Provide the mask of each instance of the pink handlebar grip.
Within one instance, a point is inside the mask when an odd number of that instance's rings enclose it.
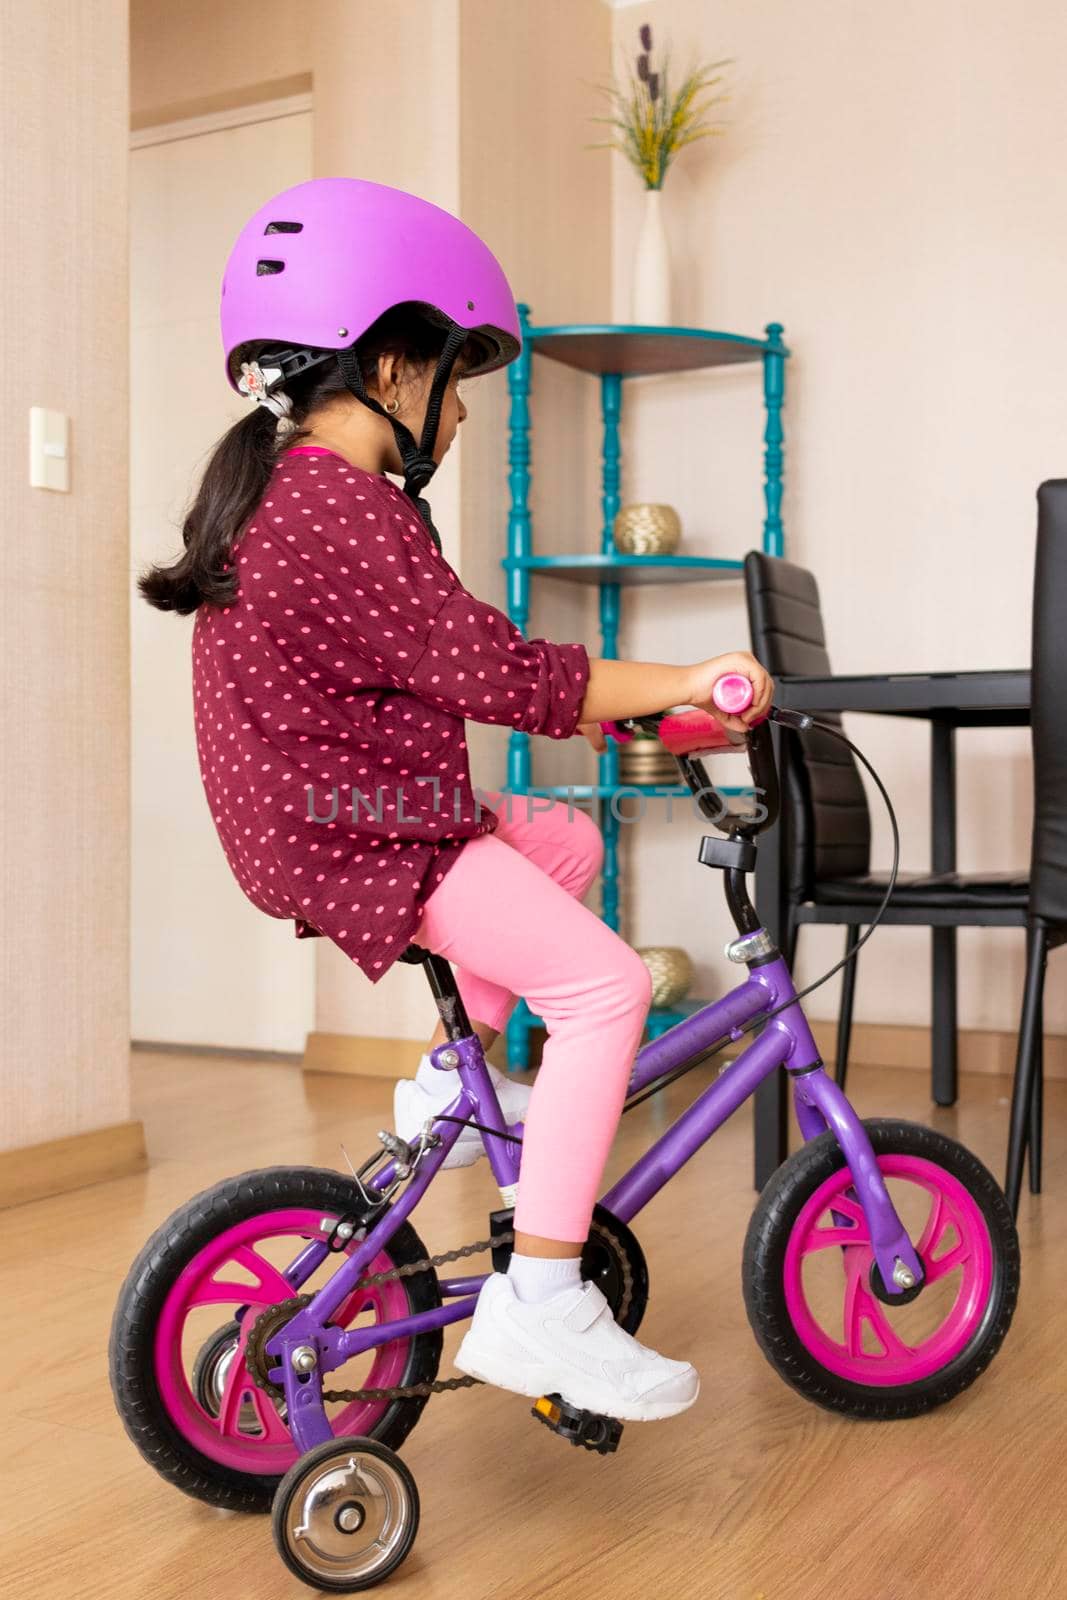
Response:
[[[737,750],[745,748],[745,735],[727,730],[710,712],[694,710],[664,716],[659,725],[659,740],[675,754]],[[716,680],[712,688],[712,700],[719,709],[728,715],[738,715],[752,703],[754,692],[750,680],[740,673],[725,673]],[[633,739],[633,733],[620,727],[617,722],[608,721],[598,724],[605,734],[621,743]]]
[[[750,680],[740,673],[726,673],[718,678],[712,687],[712,700],[719,709],[729,715],[737,715],[746,710],[753,700],[754,692]]]

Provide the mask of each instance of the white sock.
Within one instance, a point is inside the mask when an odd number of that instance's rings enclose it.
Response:
[[[415,1081],[426,1092],[441,1103],[453,1098],[458,1091],[458,1073],[456,1069],[439,1069],[434,1066],[428,1053],[423,1053],[417,1069]]]
[[[542,1301],[572,1286],[579,1286],[582,1282],[580,1268],[582,1258],[541,1258],[522,1255],[512,1251],[507,1274],[517,1298],[525,1304]]]

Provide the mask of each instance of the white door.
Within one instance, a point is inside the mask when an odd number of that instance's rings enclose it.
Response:
[[[130,172],[132,811],[132,1033],[135,1040],[302,1052],[313,1019],[315,940],[295,940],[292,922],[267,917],[248,902],[232,877],[208,808],[197,765],[192,708],[190,638],[194,618],[159,612],[137,594],[135,577],[151,563],[172,559],[182,550],[180,525],[212,446],[248,405],[225,382],[218,321],[220,286],[226,258],[242,223],[273,194],[311,177],[311,114],[305,102],[268,119],[203,132],[201,122],[141,133],[134,139]]]

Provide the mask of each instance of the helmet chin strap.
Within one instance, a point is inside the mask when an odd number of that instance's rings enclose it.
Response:
[[[429,394],[421,439],[417,445],[411,431],[368,393],[357,354],[352,347],[337,351],[338,364],[349,390],[364,404],[385,417],[392,427],[402,461],[404,474],[404,491],[413,499],[437,549],[441,551],[441,539],[433,523],[429,503],[420,493],[439,466],[433,455],[445,389],[457,357],[468,337],[467,330],[453,324],[450,328],[437,363]]]

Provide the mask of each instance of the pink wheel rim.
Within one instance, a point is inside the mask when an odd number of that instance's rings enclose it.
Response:
[[[936,1328],[915,1343],[906,1343],[893,1323],[894,1312],[875,1296],[869,1285],[874,1256],[863,1210],[851,1190],[853,1179],[847,1166],[824,1181],[804,1205],[793,1226],[785,1253],[784,1283],[788,1313],[799,1338],[823,1368],[865,1387],[884,1387],[915,1383],[946,1367],[965,1349],[980,1327],[988,1306],[993,1280],[993,1251],[987,1223],[974,1198],[956,1178],[935,1163],[909,1155],[887,1154],[876,1158],[884,1179],[904,1179],[929,1195],[929,1209],[916,1248],[924,1264],[929,1288],[957,1274],[951,1301]],[[820,1252],[835,1249],[840,1253],[842,1271],[841,1338],[835,1338],[815,1316],[804,1286],[804,1264]],[[827,1218],[831,1210],[845,1219],[842,1224]],[[865,1340],[879,1344],[879,1350],[864,1349]],[[955,1231],[955,1243],[946,1248],[949,1231]]]
[[[299,1292],[256,1247],[269,1239],[290,1236],[305,1243],[324,1238],[336,1218],[324,1218],[322,1209],[286,1208],[249,1218],[218,1235],[196,1254],[169,1290],[157,1326],[154,1347],[154,1366],[159,1393],[171,1422],[198,1452],[221,1465],[246,1473],[274,1476],[284,1473],[297,1457],[296,1447],[268,1394],[256,1386],[243,1360],[248,1333],[261,1311]],[[229,1321],[238,1306],[248,1305],[236,1354],[229,1366],[217,1419],[202,1407],[194,1395],[183,1361],[182,1344],[186,1320],[196,1308],[217,1304],[221,1307],[220,1322]],[[391,1321],[409,1314],[407,1296],[401,1281],[355,1289],[330,1321],[346,1327],[362,1312],[371,1311],[377,1321]],[[378,1348],[361,1387],[388,1387],[403,1381],[411,1340],[397,1339]],[[390,1405],[388,1401],[350,1403],[330,1419],[338,1436],[368,1435]],[[250,1402],[263,1433],[257,1436],[240,1430],[241,1411]],[[368,1274],[390,1270],[394,1264],[383,1251],[368,1265]],[[232,1264],[242,1269],[241,1279],[227,1278],[223,1269]]]

